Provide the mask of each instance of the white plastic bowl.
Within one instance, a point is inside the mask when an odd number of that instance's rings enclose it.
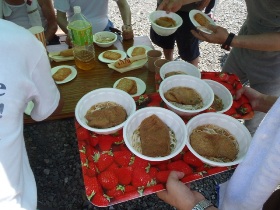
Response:
[[[207,79],[203,80],[211,87],[214,93],[214,95],[216,95],[220,98],[222,99],[224,107],[223,108],[221,111],[216,111],[219,113],[223,113],[230,109],[232,105],[233,101],[232,95],[228,89],[223,85],[215,81],[211,80],[205,80]]]
[[[163,36],[168,36],[172,34],[182,25],[183,21],[181,17],[175,13],[171,12],[170,13],[166,13],[166,11],[158,10],[155,11],[149,14],[149,20],[153,29],[158,35]],[[156,24],[155,21],[157,19],[161,17],[169,17],[176,21],[176,26],[170,28],[162,27]]]
[[[239,121],[234,118],[224,114],[218,113],[204,113],[194,117],[186,124],[187,134],[187,146],[191,152],[203,162],[211,166],[217,166],[221,167],[228,166],[232,166],[241,163],[245,156],[248,150],[252,138],[247,128]],[[190,138],[189,138],[192,131],[194,129],[201,125],[205,125],[206,124],[212,124],[223,128],[229,131],[236,139],[239,145],[239,151],[236,160],[229,162],[223,163],[210,160],[200,155],[194,150],[190,144]]]
[[[162,80],[164,80],[167,73],[176,71],[180,71],[186,74],[187,75],[193,76],[199,78],[201,78],[201,73],[197,67],[187,62],[183,61],[171,61],[169,62],[164,64],[160,69],[160,75]]]
[[[132,153],[141,158],[146,160],[153,161],[162,161],[170,159],[180,153],[183,149],[186,144],[186,129],[184,121],[176,114],[173,112],[164,108],[156,107],[146,107],[148,108],[143,108],[137,111],[129,117],[124,126],[123,133],[124,140],[126,145]],[[134,131],[138,129],[142,121],[153,114],[157,115],[167,126],[173,130],[176,136],[177,142],[176,147],[170,155],[162,157],[149,157],[142,154],[138,152],[132,147],[131,142],[132,142],[131,138],[133,134]]]
[[[117,35],[114,33],[107,31],[103,31],[95,33],[93,37],[93,41],[99,46],[105,48],[105,47],[109,47],[113,45],[117,39]],[[108,38],[113,39],[112,41],[104,43],[98,42],[99,39],[103,39],[101,38]]]
[[[186,75],[174,75],[163,80],[160,85],[159,88],[159,93],[161,98],[165,103],[168,108],[173,111],[179,115],[183,117],[188,117],[193,116],[207,109],[212,105],[214,98],[214,93],[210,86],[204,81],[198,78],[192,76]],[[164,93],[174,87],[187,87],[191,88],[195,90],[199,93],[203,100],[203,107],[199,109],[195,110],[188,110],[180,108],[176,106],[171,103],[164,97]]]
[[[136,105],[134,100],[129,94],[124,91],[118,89],[112,88],[101,88],[92,91],[84,95],[78,102],[75,109],[75,116],[80,125],[88,130],[92,131],[98,134],[103,134],[105,135],[117,132],[119,130],[124,126],[125,122],[122,123],[114,127],[103,129],[94,128],[87,125],[87,121],[85,118],[86,112],[94,105],[98,103],[109,101],[114,102],[122,106],[126,111],[128,116],[132,115],[136,110]]]

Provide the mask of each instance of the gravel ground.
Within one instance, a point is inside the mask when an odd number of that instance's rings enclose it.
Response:
[[[98,208],[86,202],[84,187],[79,156],[76,139],[73,119],[61,120],[25,125],[24,132],[25,139],[31,166],[35,175],[38,191],[38,200],[44,205],[49,207],[49,209],[71,210],[78,209],[113,209],[131,210],[146,209],[150,210],[157,209],[175,209],[158,199],[156,195],[151,195],[105,208]],[[217,24],[227,28],[231,32],[237,33],[246,15],[246,8],[244,0],[220,0],[217,5],[214,13]],[[135,36],[149,35],[149,29],[148,14],[154,10],[156,6],[156,1],[146,0],[128,0],[131,6],[133,16],[132,20]],[[203,42],[200,44],[201,54],[201,60],[199,66],[200,69],[206,71],[219,71],[229,52],[220,49],[220,46]],[[203,193],[209,199],[216,204],[217,202],[216,185],[229,179],[234,171],[229,171],[192,183],[191,187]],[[120,28],[122,24],[116,3],[111,0],[109,13],[111,20],[115,23],[115,27]],[[176,49],[174,57],[178,56]],[[160,49],[156,45],[155,49]]]

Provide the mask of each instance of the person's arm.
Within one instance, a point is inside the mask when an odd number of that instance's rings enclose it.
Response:
[[[42,12],[42,13],[44,17],[47,21],[47,29],[45,32],[45,37],[47,41],[50,41],[54,36],[58,28],[56,19],[54,10],[53,5],[51,0],[38,0],[38,2],[41,8]]]
[[[198,3],[196,9],[201,10],[201,11],[207,7],[210,2],[210,0],[202,0],[202,1]]]
[[[127,1],[128,0],[118,0],[117,3],[123,21],[123,25],[122,28],[123,34],[122,34],[124,39],[126,40],[128,39],[132,39],[134,35],[133,36],[133,32],[131,24],[131,12],[130,7]]]
[[[68,32],[67,28],[68,22],[67,17],[65,12],[60,12],[62,11],[57,10],[57,22],[62,31],[66,34],[68,34]]]
[[[235,37],[232,42],[231,46],[233,47],[244,48],[253,50],[270,51],[280,51],[280,32],[276,32],[272,33],[267,33],[256,35],[243,35],[235,36]]]
[[[117,2],[123,22],[124,25],[131,25],[131,12],[130,7],[127,1],[128,0],[118,0]]]
[[[202,1],[200,0],[163,0],[159,6],[158,6],[157,10],[165,10],[167,12],[177,12],[183,5],[192,3]]]
[[[68,22],[67,17],[65,12],[60,12],[62,11],[57,10],[57,22],[62,31],[67,35],[66,40],[66,44],[70,47],[72,47],[72,44],[71,39],[68,34],[68,28],[67,30]]]
[[[236,98],[237,100],[244,94],[248,99],[251,105],[253,110],[263,112],[265,113],[269,111],[270,107],[271,108],[278,98],[279,97],[274,96],[266,95],[259,92],[249,87],[243,87],[236,92]]]
[[[205,197],[200,193],[192,190],[179,180],[179,179],[183,178],[184,174],[185,173],[172,171],[169,176],[166,185],[166,190],[164,191],[157,192],[157,196],[164,201],[169,204],[175,207],[179,210],[191,210],[201,201],[205,199]],[[206,209],[209,210],[216,210],[215,206],[211,206]]]
[[[240,48],[263,51],[280,51],[280,32],[271,32],[273,33],[268,33],[253,35],[235,35],[232,41],[230,46]],[[224,28],[223,27],[210,25],[210,26],[206,27],[210,29],[214,32],[211,34],[207,34],[203,32],[199,31],[195,31],[193,30],[191,31],[194,36],[199,39],[203,41],[206,41],[212,43],[221,44],[225,43],[226,40],[229,34],[229,32]]]

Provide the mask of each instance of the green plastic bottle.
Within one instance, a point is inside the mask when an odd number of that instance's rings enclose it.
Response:
[[[95,64],[95,51],[93,42],[92,27],[91,23],[87,20],[81,12],[81,8],[78,6],[74,6],[74,14],[69,23],[68,26],[69,33],[72,40],[75,62],[76,66],[80,69],[85,70],[89,70],[94,68]]]

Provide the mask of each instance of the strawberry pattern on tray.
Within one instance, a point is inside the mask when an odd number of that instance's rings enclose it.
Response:
[[[237,166],[229,167],[212,167],[207,165],[202,162],[191,153],[186,146],[181,153],[170,160],[155,162],[145,160],[138,157],[131,153],[124,143],[122,130],[112,135],[99,135],[85,129],[75,122],[76,131],[84,181],[87,199],[92,202],[94,206],[104,207],[133,199],[160,191],[164,189],[169,173],[173,170],[181,171],[185,173],[185,177],[181,179],[182,182],[187,183],[212,175],[235,168]]]
[[[76,121],[75,125],[85,187],[87,199],[96,206],[103,207],[112,205],[164,190],[168,175],[173,170],[183,171],[185,175],[180,181],[187,183],[197,180],[235,168],[237,166],[227,167],[212,167],[207,165],[202,162],[191,153],[186,146],[181,153],[169,160],[165,161],[155,162],[144,160],[131,153],[124,143],[122,130],[110,135],[100,135],[87,130]],[[234,97],[237,90],[242,87],[238,77],[232,74],[228,74],[213,72],[202,72],[202,79],[211,79],[219,82],[228,88]],[[225,113],[239,119],[251,119],[253,116],[253,111],[246,96],[239,99],[235,100],[230,110]],[[138,109],[149,106],[158,106],[165,107],[158,93],[146,94],[134,98]],[[188,119],[184,119],[186,123]]]
[[[210,79],[220,83],[226,87],[231,93],[233,97],[233,104],[230,109],[227,112],[223,113],[231,116],[237,119],[241,119],[248,120],[253,118],[254,114],[253,110],[250,103],[248,99],[245,95],[242,95],[237,101],[235,98],[236,91],[241,88],[242,88],[242,85],[238,77],[234,74],[229,73],[213,72],[202,72],[201,77],[203,79]],[[210,111],[212,110],[207,110]]]

